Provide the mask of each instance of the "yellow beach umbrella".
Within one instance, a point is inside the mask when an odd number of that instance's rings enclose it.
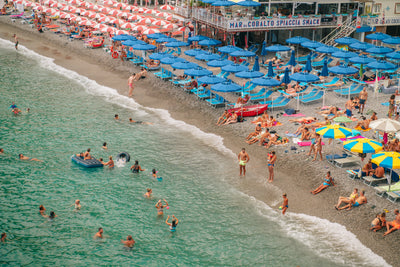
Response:
[[[390,175],[388,178],[389,188],[389,192],[390,190],[391,182],[392,170],[395,169],[400,169],[400,153],[390,151],[392,152],[382,152],[372,155],[371,161],[379,166],[386,168],[388,168],[391,170]]]
[[[377,141],[371,139],[365,138],[361,138],[357,139],[351,140],[344,142],[344,148],[350,151],[358,153],[375,153],[380,151],[384,149],[383,148],[382,144]]]
[[[352,130],[348,128],[344,127],[341,126],[337,124],[332,124],[334,125],[329,125],[321,127],[316,129],[316,133],[317,133],[323,137],[326,138],[336,139],[341,138],[345,138],[352,135]]]

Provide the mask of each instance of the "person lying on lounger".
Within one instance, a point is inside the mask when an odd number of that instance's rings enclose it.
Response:
[[[149,68],[155,68],[159,66],[160,65],[160,61],[159,60],[155,60],[151,59],[147,64],[146,62],[146,66]]]
[[[398,209],[396,209],[394,210],[395,216],[396,214],[395,220],[391,221],[392,222],[387,222],[386,225],[387,230],[384,234],[384,236],[385,236],[399,229],[400,229],[400,214]]]
[[[239,97],[235,105],[235,107],[240,107],[247,103],[248,103],[248,102],[250,99],[250,95],[246,94],[243,98],[241,97]]]
[[[363,204],[367,203],[367,199],[364,194],[366,192],[363,190],[360,192],[360,196],[358,198],[354,199],[351,200],[350,203],[342,207],[338,208],[338,210],[342,210],[344,209],[351,210],[352,207],[357,207]]]
[[[255,131],[250,133],[246,138],[246,140],[250,140],[250,138],[260,135],[262,131],[261,123],[258,123],[255,128]]]
[[[330,171],[328,171],[323,183],[318,187],[314,190],[310,192],[313,194],[315,194],[314,195],[319,193],[330,186],[335,186],[333,179],[331,175]]]
[[[352,194],[348,197],[344,197],[340,196],[338,200],[338,202],[336,206],[334,206],[336,210],[337,209],[338,210],[341,204],[348,204],[352,202],[353,201],[358,198],[358,189],[356,188],[354,188],[354,190]]]
[[[312,122],[318,121],[317,120],[317,118],[315,117],[301,117],[303,118],[294,119],[290,119],[289,122],[296,122],[308,124]]]
[[[370,230],[375,232],[385,227],[386,227],[386,213],[384,212],[380,214],[377,214],[375,218],[371,223],[371,227]]]
[[[337,114],[339,110],[339,108],[335,106],[330,106],[332,107],[328,107],[327,109],[322,110],[319,112],[318,113],[322,115],[331,115],[329,114],[337,115]]]

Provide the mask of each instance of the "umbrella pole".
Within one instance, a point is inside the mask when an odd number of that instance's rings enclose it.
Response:
[[[389,186],[389,191],[387,192],[390,192],[391,184],[391,180],[393,168],[392,170],[391,168],[390,175],[388,178]]]
[[[324,108],[325,104],[325,96],[326,90],[323,90],[323,105],[322,105]]]

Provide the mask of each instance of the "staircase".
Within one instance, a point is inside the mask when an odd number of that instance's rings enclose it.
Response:
[[[352,16],[349,16],[343,23],[342,25],[337,27],[322,39],[320,42],[326,44],[326,45],[335,46],[335,40],[339,38],[350,36],[356,29],[356,19],[352,19]]]

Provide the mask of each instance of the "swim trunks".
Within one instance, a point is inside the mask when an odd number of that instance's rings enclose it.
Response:
[[[239,165],[244,166],[246,165],[246,161],[242,160],[240,160]]]
[[[268,166],[270,166],[274,167],[274,164],[272,164],[268,163]]]
[[[350,109],[346,109],[346,115],[349,117],[353,116],[352,115],[352,111]]]
[[[361,206],[360,205],[357,201],[352,205],[355,207]]]
[[[360,99],[359,102],[360,105],[366,104],[365,103],[366,100],[364,99]]]

